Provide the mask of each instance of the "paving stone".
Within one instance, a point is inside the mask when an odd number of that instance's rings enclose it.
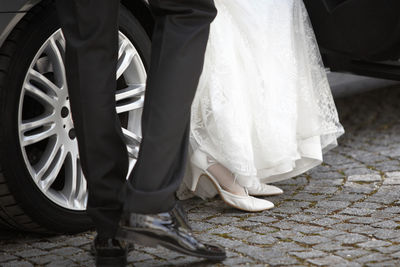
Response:
[[[255,235],[246,239],[247,242],[260,245],[271,245],[278,242],[279,241],[275,238],[271,236],[265,235]]]
[[[391,195],[378,195],[376,194],[366,199],[369,201],[374,202],[381,203],[385,204],[385,205],[394,203],[394,202],[398,201],[399,198],[395,196]]]
[[[329,208],[342,209],[348,207],[351,203],[347,201],[319,201],[316,206],[319,207],[325,208]]]
[[[375,217],[357,217],[352,219],[351,219],[347,222],[358,224],[371,224],[376,223],[381,221],[383,220]]]
[[[0,252],[0,263],[4,262],[13,261],[11,260],[15,260],[18,258],[16,257],[15,256],[8,253]]]
[[[280,220],[274,217],[264,216],[251,216],[253,217],[249,217],[247,220],[256,222],[260,222],[266,224],[271,224],[271,223],[279,221]]]
[[[400,224],[390,220],[386,220],[388,221],[379,222],[371,225],[374,227],[384,228],[388,228],[392,229],[396,228],[400,226]]]
[[[393,239],[400,238],[400,230],[394,230],[384,229],[380,229],[373,234],[374,236],[375,237],[382,240],[388,240]]]
[[[189,221],[202,221],[209,217],[210,217],[210,213],[193,212],[188,212],[187,216],[188,216]]]
[[[371,263],[380,262],[388,260],[390,260],[390,257],[387,256],[382,254],[376,253],[370,253],[366,255],[361,257],[354,260],[355,261],[362,264]]]
[[[298,260],[292,257],[286,256],[281,257],[271,258],[267,261],[269,265],[274,266],[286,266],[296,264],[300,263],[299,262]]]
[[[309,223],[317,221],[321,218],[322,218],[322,216],[316,215],[310,215],[299,213],[301,214],[292,215],[290,218],[290,220],[298,222],[302,222]]]
[[[398,266],[400,263],[398,260],[390,260],[386,261],[382,261],[375,263],[369,263],[365,264],[365,266],[370,267],[374,267],[391,266]]]
[[[344,214],[360,216],[363,216],[372,214],[374,211],[370,209],[362,208],[346,208],[340,213]]]
[[[250,257],[262,262],[268,262],[269,259],[274,258],[280,257],[284,257],[284,252],[276,250],[273,250],[269,248],[264,248],[245,246],[242,246],[235,248],[235,252],[236,251]]]
[[[368,235],[372,235],[371,236],[379,230],[379,229],[366,225],[362,226],[354,227],[352,230],[351,228],[351,232],[355,233],[359,233]]]
[[[341,191],[333,196],[333,197],[329,199],[334,201],[338,200],[339,201],[348,201],[353,202],[358,201],[363,198],[364,198],[364,196],[363,194],[359,194],[350,192],[345,192]]]
[[[30,244],[22,243],[23,244],[17,243],[13,243],[9,244],[2,244],[1,247],[1,251],[4,252],[8,252],[13,253],[18,251],[29,250],[27,249],[32,249],[32,246]]]
[[[342,231],[351,231],[359,226],[355,224],[345,223],[341,223],[336,225],[335,224],[334,228]]]
[[[300,232],[305,234],[309,234],[318,233],[324,230],[324,228],[316,226],[303,225],[299,225],[295,227],[294,226],[293,231],[295,231]]]
[[[249,221],[247,220],[242,220],[229,224],[243,230],[253,229],[258,227],[262,227],[263,223]]]
[[[62,247],[64,248],[60,248],[54,249],[50,252],[53,253],[57,255],[66,256],[68,256],[80,253],[82,252],[82,250],[74,247]]]
[[[73,237],[67,240],[66,240],[65,244],[71,246],[82,246],[88,244],[90,244],[93,240],[86,237],[81,237],[77,236],[79,237]]]
[[[247,257],[229,257],[222,263],[226,266],[235,266],[242,265],[240,266],[247,265],[247,266],[251,265],[251,266],[255,265],[253,260],[251,258]]]
[[[240,231],[239,230],[238,228],[227,225],[224,226],[216,227],[215,227],[208,230],[207,233],[211,234],[218,233],[216,234],[231,233],[236,231]]]
[[[381,204],[370,202],[369,202],[364,201],[360,203],[356,203],[350,207],[354,208],[362,208],[374,210],[381,208],[382,206]]]
[[[391,213],[399,214],[400,212],[400,208],[399,206],[395,206],[393,207],[389,207],[385,209],[384,208],[384,212]]]
[[[304,251],[307,249],[303,246],[301,246],[293,242],[277,242],[279,243],[275,243],[273,247],[275,250],[282,251],[286,253],[287,253],[290,251]]]
[[[298,225],[297,223],[290,222],[284,221],[280,221],[278,222],[270,225],[270,226],[281,229],[289,230],[292,229]]]
[[[152,256],[148,254],[137,250],[132,250],[134,251],[129,252],[127,259],[127,261],[132,263],[135,262],[145,261],[146,260],[153,259],[153,256]]]
[[[380,175],[372,174],[368,174],[364,175],[350,175],[347,180],[351,182],[374,182],[381,181],[381,179],[382,179]]]
[[[27,250],[20,251],[13,253],[16,255],[23,258],[27,258],[35,256],[38,256],[46,254],[46,252],[38,249],[29,249]]]
[[[284,209],[291,208],[307,208],[311,206],[312,204],[311,202],[303,201],[286,201],[279,205],[278,204],[279,209],[286,208]]]
[[[388,172],[387,174],[386,172],[385,178],[383,184],[386,185],[400,185],[400,172]]]
[[[333,194],[339,190],[339,187],[330,187],[314,185],[308,185],[302,190],[305,192],[318,192],[320,194]]]
[[[297,242],[309,245],[313,245],[322,243],[330,241],[328,238],[321,236],[296,236],[292,238],[292,239]]]
[[[332,238],[338,236],[347,234],[349,234],[345,232],[337,229],[328,229],[330,230],[325,230],[320,232],[319,234],[322,236],[329,237],[327,238]]]
[[[266,234],[279,231],[277,228],[270,227],[266,226],[262,226],[258,227],[254,228],[253,227],[252,232],[257,233],[264,234],[262,235]]]
[[[316,259],[308,259],[307,261],[318,266],[331,265],[329,266],[336,265],[344,265],[349,264],[349,262],[340,257],[332,255],[330,256],[324,257]]]
[[[400,251],[400,245],[391,245],[393,246],[383,247],[374,248],[374,250],[376,250],[383,253],[388,254],[388,253],[392,253]]]
[[[240,240],[234,240],[229,238],[213,235],[215,236],[213,236],[207,240],[204,240],[203,236],[202,235],[202,240],[207,241],[211,241],[211,242],[221,246],[231,248],[235,248],[241,246],[245,246],[245,244]]]
[[[317,250],[307,250],[309,251],[293,252],[289,252],[290,255],[293,255],[297,257],[305,260],[311,258],[324,257],[328,255],[327,253]]]
[[[343,250],[344,248],[341,243],[333,241],[330,241],[330,242],[314,245],[313,248],[319,250],[327,252],[331,252],[339,250]]]
[[[335,236],[334,239],[344,244],[354,244],[367,241],[369,238],[362,235],[356,234],[347,234],[343,235]]]
[[[327,197],[323,195],[313,195],[309,193],[299,193],[292,197],[292,199],[294,199],[304,201],[318,201],[323,200]]]
[[[283,207],[285,208],[277,207],[275,211],[274,211],[275,213],[290,214],[297,214],[301,212],[302,210],[299,208]]]
[[[208,223],[221,224],[223,225],[230,224],[239,220],[238,218],[233,217],[229,217],[221,216],[223,217],[219,217],[213,218],[209,220],[208,219]]]
[[[230,236],[234,238],[242,240],[247,239],[249,239],[256,235],[257,234],[247,231],[242,230],[238,229],[240,230],[229,233],[229,237]]]
[[[307,209],[303,210],[304,213],[309,214],[324,215],[328,215],[332,213],[337,210],[334,208],[310,208],[312,209]]]
[[[391,245],[391,243],[389,242],[378,240],[371,240],[366,242],[358,244],[359,247],[366,248],[371,248],[382,247]]]
[[[2,264],[2,267],[33,267],[34,265],[26,261],[22,260],[15,260],[17,261],[12,261],[5,263]]]
[[[356,168],[344,169],[343,171],[347,177],[352,176],[357,176],[378,175],[380,174],[376,171],[369,169],[365,167],[361,167],[363,168]]]
[[[315,224],[322,226],[330,226],[339,222],[339,220],[337,220],[330,218],[321,218],[323,219],[319,219],[311,221],[314,225]]]
[[[341,257],[347,259],[351,259],[349,260],[360,257],[369,253],[370,253],[369,251],[358,249],[345,249],[347,250],[342,250],[336,251],[333,253]]]
[[[29,261],[33,263],[39,265],[43,265],[41,266],[48,264],[52,262],[58,262],[63,260],[65,259],[61,256],[50,254],[46,254],[48,255],[43,255],[36,257],[29,258]]]
[[[39,249],[46,250],[51,249],[63,246],[63,244],[62,243],[46,242],[35,242],[31,244],[33,248],[34,247]]]
[[[209,223],[201,222],[203,221],[197,222],[197,221],[195,222],[191,222],[190,224],[193,230],[196,231],[200,232],[205,231],[214,227],[214,225]]]
[[[270,236],[283,240],[286,239],[290,239],[294,237],[295,236],[299,235],[299,233],[296,233],[290,230],[281,230],[276,232],[270,233]]]

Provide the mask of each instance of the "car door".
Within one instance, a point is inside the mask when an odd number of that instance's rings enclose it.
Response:
[[[400,65],[398,60],[400,57],[400,1],[396,0],[303,0],[306,6],[324,59],[325,64],[333,70],[343,71],[347,71],[370,76],[400,80]]]

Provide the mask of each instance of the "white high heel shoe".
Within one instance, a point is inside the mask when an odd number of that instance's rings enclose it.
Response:
[[[249,195],[256,196],[270,196],[279,195],[283,193],[283,190],[278,187],[271,185],[260,183],[258,183],[247,187]]]
[[[200,150],[196,150],[191,159],[192,165],[193,178],[190,190],[195,191],[200,177],[202,174],[206,174],[208,178],[212,181],[219,193],[224,202],[229,205],[235,208],[246,211],[255,212],[261,211],[273,208],[274,204],[269,201],[249,196],[247,189],[245,188],[246,195],[244,196],[234,194],[227,191],[223,189],[220,185],[218,181],[207,169],[218,162],[210,161],[206,154]]]

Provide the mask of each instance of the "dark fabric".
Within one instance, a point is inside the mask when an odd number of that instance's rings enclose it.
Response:
[[[57,8],[64,35],[67,41],[66,52],[66,68],[72,113],[78,141],[81,163],[88,185],[89,195],[87,211],[94,222],[100,237],[114,237],[122,211],[142,213],[157,213],[171,210],[176,201],[174,194],[182,180],[188,143],[190,108],[202,69],[210,22],[214,19],[216,12],[213,0],[149,0],[156,19],[153,41],[151,65],[149,70],[142,122],[143,138],[140,150],[139,159],[129,180],[125,182],[128,166],[128,158],[119,121],[115,111],[116,72],[118,44],[118,21],[119,0],[56,0]]]
[[[191,104],[194,97],[200,75],[202,71],[205,51],[209,32],[209,25],[216,15],[216,11],[213,0],[150,0],[155,17],[155,27],[153,35],[153,40],[151,64],[148,79],[142,123],[143,138],[137,163],[126,187],[126,198],[124,210],[128,212],[136,212],[145,214],[163,212],[172,209],[176,201],[172,197],[179,186],[183,178],[188,140]],[[152,197],[146,198],[142,197],[151,192]],[[137,199],[144,199],[144,203],[138,202]]]

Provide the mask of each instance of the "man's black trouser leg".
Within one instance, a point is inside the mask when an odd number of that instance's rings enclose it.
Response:
[[[88,197],[87,212],[93,220],[100,236],[109,237],[114,235],[123,204],[119,196],[124,185],[128,166],[128,157],[115,107],[116,74],[118,43],[118,21],[119,0],[56,0],[57,8],[64,35],[66,39],[66,60],[65,64],[72,112],[79,148],[81,164],[88,183],[89,199]]]
[[[182,180],[189,133],[190,109],[202,69],[209,30],[209,25],[216,15],[213,0],[149,0],[156,19],[153,37],[152,57],[148,78],[142,122],[143,137],[138,161],[128,182],[125,183],[128,159],[119,122],[115,110],[115,99],[118,32],[117,23],[119,0],[56,0],[60,19],[67,42],[66,65],[72,112],[76,129],[83,170],[88,181],[89,197],[87,210],[96,225],[99,235],[113,238],[123,205],[125,211],[152,214],[170,210],[175,204],[175,193]]]
[[[181,183],[184,172],[189,130],[191,105],[197,88],[199,78],[202,71],[210,24],[216,15],[216,11],[213,0],[150,0],[156,21],[153,36],[152,58],[148,79],[142,123],[143,138],[137,163],[126,187],[126,199],[124,208],[125,212],[132,212],[148,214],[169,211],[175,204],[175,193]]]

